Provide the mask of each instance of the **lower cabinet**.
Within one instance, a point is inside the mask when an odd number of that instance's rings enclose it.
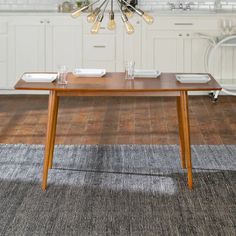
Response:
[[[135,62],[135,68],[142,69],[140,68],[145,68],[142,64],[142,50],[141,52],[142,45],[141,38],[142,40],[141,34],[142,36],[142,19],[139,18],[141,17],[132,17],[130,20],[131,23],[134,27],[135,31],[133,34],[129,35],[127,34],[123,24],[122,22],[122,31],[121,35],[123,35],[123,39],[122,40],[123,44],[122,49],[122,54],[123,62],[125,61],[134,60]],[[125,71],[124,70],[124,64],[121,65],[121,70]]]
[[[145,33],[142,44],[143,49],[143,53],[142,62],[144,68],[153,69],[157,69],[163,72],[179,72],[183,71],[183,63],[184,57],[183,59],[184,42],[181,34],[177,32],[155,30],[149,31]]]
[[[46,19],[46,23],[45,30],[46,34],[45,55],[45,71],[57,71],[59,65],[67,65],[70,70],[81,67],[82,65],[82,50],[83,46],[82,35],[82,19],[73,19],[68,16],[60,16],[56,17],[51,17]]]
[[[7,21],[3,20],[0,20],[0,75],[1,73],[0,82],[0,89],[4,89],[7,88],[8,80],[8,49],[7,51],[8,45],[8,29],[7,25],[8,25]]]
[[[86,68],[103,68],[109,71],[118,71],[116,72],[124,71],[124,62],[128,60],[134,60],[137,68],[141,68],[141,23],[139,18],[133,17],[130,21],[135,29],[135,33],[131,35],[127,35],[122,20],[117,17],[116,22],[116,29],[113,31],[109,31],[107,28],[107,19],[104,19],[101,25],[100,31],[98,34],[94,35],[90,33],[91,25],[84,21],[83,47],[83,66]]]
[[[218,22],[217,18],[213,19],[182,18],[169,18],[167,19],[163,17],[151,27],[144,25],[142,35],[142,63],[145,68],[155,68],[163,72],[174,72],[197,73],[206,72],[205,59],[206,51],[209,46],[209,41],[200,37],[198,33],[219,36],[218,27]]]
[[[27,16],[18,18],[14,17],[9,22],[9,73],[8,88],[12,89],[16,82],[24,72],[34,72],[57,71],[57,67],[64,64],[69,66],[69,68],[81,67],[82,63],[82,41],[81,37],[82,33],[82,25],[80,21],[74,21],[68,17],[37,17]]]
[[[107,70],[108,71],[116,71],[116,39],[115,35],[111,34],[105,34],[99,35],[87,34],[83,36],[84,40],[83,51],[83,67],[86,68],[103,68]]]
[[[163,72],[173,72],[198,73],[202,73],[206,72],[205,59],[206,51],[209,46],[209,42],[205,39],[200,38],[196,32],[188,31],[151,31],[148,35],[148,37],[143,45],[143,63],[144,67],[149,68],[155,68]],[[211,32],[212,34],[216,34],[216,32]]]
[[[45,71],[45,31],[44,24],[43,20],[36,17],[30,17],[20,17],[18,18],[12,17],[9,21],[9,73],[8,88],[12,89],[17,81],[24,72],[28,72]]]
[[[1,75],[0,84],[0,89],[12,89],[16,82],[24,72],[54,71],[56,72],[59,65],[68,65],[71,70],[75,68],[103,68],[109,71],[124,71],[124,62],[128,60],[135,60],[135,68],[146,69],[157,69],[163,72],[174,72],[197,73],[206,72],[206,52],[209,46],[209,41],[200,37],[199,33],[215,36],[220,36],[219,17],[214,17],[197,18],[191,17],[175,17],[159,16],[156,20],[153,25],[147,25],[138,17],[131,18],[130,21],[135,29],[135,33],[131,35],[126,34],[123,23],[117,18],[117,26],[115,31],[109,31],[107,28],[107,18],[102,23],[100,32],[94,36],[90,32],[91,25],[86,22],[86,17],[74,19],[67,15],[53,15],[45,16],[41,15],[31,16],[13,16],[0,17],[0,71]],[[236,71],[235,67],[236,57],[236,49],[228,48],[220,50],[215,58],[216,62],[211,68],[212,74],[218,79],[223,78],[228,81],[233,77],[236,78]]]

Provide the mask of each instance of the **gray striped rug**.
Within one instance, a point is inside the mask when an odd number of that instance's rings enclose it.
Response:
[[[54,168],[49,171],[48,188],[47,192],[42,192],[40,186],[42,170],[44,146],[40,145],[0,145],[0,235],[102,235],[131,235],[136,236],[151,235],[236,235],[236,145],[204,146],[192,146],[192,154],[194,173],[194,191],[189,191],[186,184],[186,174],[180,166],[178,145],[101,145],[55,146]]]

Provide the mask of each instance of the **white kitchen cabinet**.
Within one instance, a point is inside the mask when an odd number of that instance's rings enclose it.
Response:
[[[8,49],[7,51],[8,45],[8,24],[6,20],[4,19],[0,19],[0,75],[1,73],[0,82],[0,89],[2,89],[7,88],[8,78],[7,65],[8,67]]]
[[[206,64],[206,54],[207,50],[209,47],[209,41],[200,37],[197,33],[198,32],[184,32],[183,35],[185,35],[184,44],[184,72],[189,73],[203,73],[207,72]],[[202,34],[205,34],[213,36],[217,36],[220,32],[208,30],[210,31],[201,31]]]
[[[116,71],[117,61],[117,57],[116,57],[118,46],[117,37],[117,30],[111,31],[107,29],[108,19],[104,17],[98,34],[91,34],[91,30],[92,24],[88,24],[86,16],[83,19],[84,30],[83,28],[83,68],[102,68],[108,71]]]
[[[82,46],[83,48],[82,41],[82,20],[75,20],[68,16],[62,16],[64,17],[58,16],[60,17],[54,17],[46,18],[45,22],[46,26],[46,41],[45,48],[46,46],[45,57],[45,67],[46,71],[56,71],[59,65],[67,65],[70,70],[82,66]]]
[[[57,66],[63,64],[68,65],[71,69],[82,65],[81,55],[82,47],[82,36],[81,21],[76,22],[68,17],[65,18],[61,17],[36,17],[30,16],[22,17],[21,17],[10,20],[9,35],[9,80],[8,87],[12,88],[23,72],[34,72],[57,71]]]
[[[145,37],[145,41],[143,41],[143,55],[142,59],[143,59],[142,63],[144,68],[151,69],[155,68],[163,72],[183,72],[183,51],[184,43],[181,34],[177,32],[167,31],[152,30],[148,30],[148,35],[142,35]]]
[[[135,30],[136,31],[132,34],[131,35],[127,34],[124,26],[122,22],[121,25],[122,23],[121,29],[122,27],[122,32],[118,35],[123,35],[122,43],[123,41],[122,50],[122,62],[125,61],[134,60],[135,62],[135,67],[140,69],[143,67],[142,64],[142,59],[141,61],[142,56],[141,51],[142,45],[141,41],[142,37],[141,38],[142,32],[142,19],[141,21],[140,17],[133,17],[130,19],[130,23],[134,26]],[[122,70],[120,71],[124,71],[124,64],[122,64],[120,69]]]
[[[39,14],[34,16],[30,15],[0,17],[0,71],[2,76],[0,82],[0,89],[8,89],[12,88],[23,72],[56,71],[58,65],[68,65],[71,70],[76,67],[89,68],[104,68],[108,71],[124,71],[124,61],[131,60],[135,60],[135,68],[146,69],[151,69],[155,68],[165,72],[180,72],[193,73],[206,72],[204,63],[206,50],[209,45],[209,41],[199,37],[198,33],[206,34],[216,36],[220,36],[220,17],[210,16],[201,17],[158,16],[153,25],[147,25],[138,17],[134,17],[130,19],[135,29],[135,33],[131,35],[126,34],[124,25],[117,14],[117,27],[115,31],[109,31],[107,28],[107,18],[104,18],[100,32],[93,36],[90,31],[92,25],[86,22],[86,17],[81,17],[75,20],[68,15],[55,14],[43,15]],[[228,48],[224,48],[219,50],[218,54],[214,57],[215,62],[210,71],[217,79],[224,79],[231,82],[236,75],[236,68],[235,64],[236,60],[236,49]]]
[[[15,18],[9,21],[9,79],[8,84],[9,88],[13,88],[14,84],[20,77],[24,72],[30,72],[45,71],[45,32],[44,21],[37,17],[30,17],[25,17]]]
[[[206,72],[205,67],[205,54],[210,42],[199,37],[198,33],[205,33],[213,35],[218,35],[218,27],[217,20],[213,19],[177,18],[161,19],[152,26],[144,26],[142,37],[142,43],[143,47],[142,52],[143,65],[147,68],[155,68],[165,72],[174,72],[197,73]]]

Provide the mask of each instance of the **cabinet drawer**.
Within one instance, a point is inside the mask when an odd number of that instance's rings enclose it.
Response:
[[[7,22],[0,22],[0,34],[7,34]]]
[[[115,37],[112,35],[105,35],[107,36],[101,35],[86,35],[84,38],[84,60],[89,61],[105,60],[106,61],[114,60],[115,58]]]
[[[7,59],[7,37],[3,35],[0,35],[0,62],[8,60]]]
[[[153,25],[149,26],[149,29],[162,30],[167,30],[165,29],[172,30],[217,30],[218,28],[218,22],[216,18],[213,19],[209,18],[203,18],[199,19],[190,17],[175,17],[171,18],[159,18],[157,22],[156,20]]]

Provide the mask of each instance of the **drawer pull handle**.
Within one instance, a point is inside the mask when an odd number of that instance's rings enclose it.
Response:
[[[103,30],[107,28],[103,27],[100,27],[100,29],[104,29]]]
[[[106,46],[104,45],[95,45],[92,47],[97,48],[106,48]]]
[[[174,23],[174,25],[181,26],[190,26],[194,24],[192,23]]]
[[[181,32],[179,35],[180,36],[182,36]]]

